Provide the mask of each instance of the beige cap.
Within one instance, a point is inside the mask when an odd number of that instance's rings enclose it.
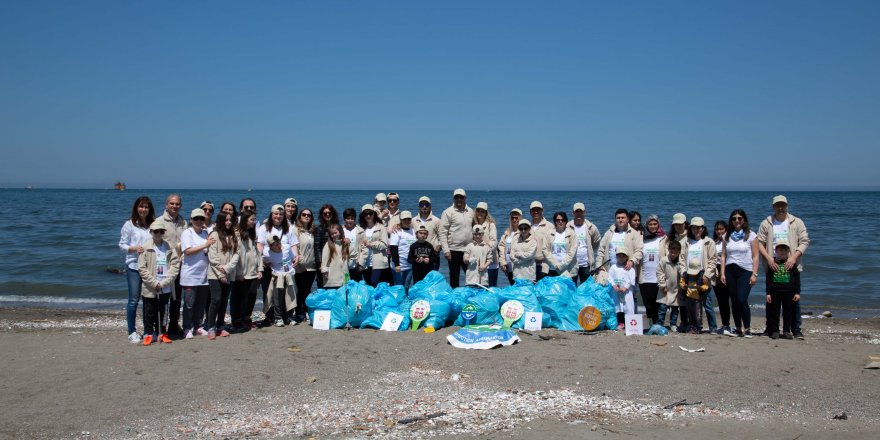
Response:
[[[702,270],[701,263],[700,259],[696,258],[689,259],[687,274],[690,275],[697,275]]]
[[[270,211],[272,212],[277,211],[284,211],[284,206],[279,204],[274,204],[276,205],[273,205]]]
[[[419,225],[416,229],[416,233],[424,231],[424,232],[429,233],[429,231],[427,227],[423,224],[419,224]]]
[[[296,199],[294,198],[288,198],[284,200],[284,205],[291,204],[298,206],[298,203]]]
[[[164,221],[160,218],[155,220],[151,223],[151,224],[149,228],[151,231],[160,230],[167,230],[166,225]]]
[[[377,193],[375,197],[373,198],[377,201],[387,201],[387,198],[385,194],[383,193]]]
[[[629,250],[626,246],[621,246],[616,248],[616,254],[623,254],[627,256],[627,258],[631,258],[631,253]]]
[[[518,228],[520,226],[526,225],[530,227],[531,227],[531,223],[529,220],[525,219],[521,219],[518,224]]]
[[[673,225],[678,224],[685,224],[686,222],[686,218],[685,214],[681,213],[677,213],[673,215],[672,222]]]
[[[774,197],[773,196],[772,203],[774,205],[780,203],[788,204],[787,198],[783,195],[778,195]]]
[[[431,199],[430,198],[426,196],[421,196],[418,201],[419,203],[424,202],[431,203]]]
[[[481,225],[474,225],[472,228],[473,233],[483,233],[485,228]]]
[[[693,217],[691,220],[690,226],[705,226],[705,223],[703,218],[699,217]]]
[[[780,247],[780,246],[784,246],[790,248],[790,246],[787,240],[780,240],[775,244],[774,249]]]
[[[212,203],[209,201],[204,201],[200,204],[200,208],[205,208],[203,207],[210,206],[213,210],[214,206],[213,203]]]
[[[575,211],[579,210],[586,211],[585,206],[585,204],[581,202],[578,202],[574,204],[572,210]]]
[[[479,202],[476,206],[475,210],[476,209],[481,209],[487,211],[488,211],[488,204],[485,202]]]
[[[272,245],[277,242],[280,242],[280,238],[277,235],[273,234],[269,234],[266,239],[268,245]]]
[[[205,213],[202,209],[198,208],[191,210],[190,220],[191,219],[197,217],[207,217]]]
[[[539,201],[533,201],[530,205],[530,210],[533,209],[538,208],[543,209],[543,206],[541,202]]]
[[[518,208],[514,208],[510,210],[510,214],[516,213],[517,214],[520,216],[522,216],[522,211]]]
[[[364,204],[361,208],[361,213],[362,213],[368,210],[373,211],[375,211],[374,208],[372,204]]]
[[[402,211],[400,214],[400,220],[412,219],[413,217],[412,213],[409,211]]]
[[[467,196],[465,190],[461,188],[457,188],[459,189],[455,189],[453,193],[453,196],[461,196],[465,197]]]

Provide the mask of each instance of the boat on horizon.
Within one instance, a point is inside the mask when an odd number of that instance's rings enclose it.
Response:
[[[114,189],[119,191],[123,191],[127,188],[126,187],[125,183],[121,182],[117,182],[114,186]]]

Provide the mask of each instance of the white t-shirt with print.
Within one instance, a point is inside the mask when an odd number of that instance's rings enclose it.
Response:
[[[284,235],[281,228],[273,226],[270,232],[266,230],[265,225],[261,225],[257,227],[257,242],[261,244],[266,248],[267,246],[267,239],[270,233],[277,236],[281,239],[282,246],[289,249],[292,245],[298,245],[299,241],[297,237],[297,231],[295,227],[289,225],[288,233]]]
[[[207,253],[207,249],[202,250],[191,255],[186,255],[186,250],[195,247],[199,247],[204,245],[208,237],[208,232],[203,229],[200,233],[196,233],[194,229],[188,227],[181,235],[180,241],[181,249],[184,254],[183,261],[180,272],[180,282],[181,286],[198,286],[207,285],[207,273],[209,263]]]
[[[772,221],[773,229],[773,253],[774,259],[778,259],[775,250],[776,246],[779,241],[784,241],[788,242],[788,233],[790,225],[788,219],[786,219],[780,222],[774,217]],[[793,244],[789,243],[789,247],[791,248]]]
[[[167,255],[169,248],[168,243],[163,241],[160,245],[154,247],[156,258],[156,273],[155,275],[158,282],[164,281],[169,270],[168,266]],[[162,293],[171,293],[172,286],[170,285],[163,288]]]
[[[688,238],[688,243],[687,258],[686,263],[687,261],[686,269],[690,269],[690,262],[695,259],[699,261],[701,270],[705,270],[705,267],[703,267],[702,252],[703,254],[703,239],[695,240]]]
[[[625,241],[626,231],[623,232],[614,232],[612,236],[609,248],[609,252],[608,257],[612,263],[616,262],[617,247],[625,247]],[[633,253],[634,249],[631,249],[629,251]]]
[[[556,233],[553,240],[551,244],[551,254],[559,261],[563,260],[567,255],[567,241],[563,233]]]
[[[268,264],[271,270],[273,275],[282,275],[290,273],[294,273],[295,269],[292,263],[292,257],[289,246],[282,246],[282,250],[279,252],[274,252],[268,247],[264,248],[263,257],[264,263]]]
[[[415,232],[413,228],[407,229],[402,228],[391,235],[389,243],[390,246],[398,246],[398,251],[400,263],[401,271],[403,271],[411,269],[411,265],[407,259],[411,244],[416,242]]]
[[[587,222],[580,226],[575,225],[574,227],[578,243],[578,247],[576,255],[579,267],[589,267],[591,262],[589,260],[590,253],[588,241],[589,240]]]
[[[659,244],[661,239],[660,237],[656,237],[644,242],[642,263],[643,271],[643,277],[642,279],[644,283],[657,283],[657,278],[656,271],[659,265],[659,252],[660,248]]]

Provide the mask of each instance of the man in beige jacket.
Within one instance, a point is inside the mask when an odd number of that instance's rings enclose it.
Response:
[[[424,225],[428,232],[428,236],[427,241],[433,245],[436,252],[440,255],[441,249],[439,239],[440,219],[432,213],[432,208],[431,199],[426,196],[421,196],[418,202],[418,214],[413,220],[413,228],[417,230],[420,225]],[[437,258],[434,270],[439,270],[439,260]]]
[[[161,218],[166,226],[166,232],[164,240],[180,254],[180,236],[187,227],[187,223],[185,219],[179,215],[182,205],[182,199],[180,195],[173,193],[167,196],[165,204],[165,210]],[[182,330],[179,323],[182,304],[181,300],[182,296],[182,287],[180,286],[179,273],[175,280],[173,289],[169,305],[169,318],[168,333],[175,335],[182,335]]]
[[[439,240],[442,251],[449,264],[450,284],[451,288],[457,288],[460,283],[461,270],[465,267],[463,260],[464,252],[471,241],[472,236],[473,210],[466,205],[466,191],[460,188],[453,191],[453,205],[443,211],[440,219]]]
[[[550,239],[550,236],[554,229],[554,225],[543,216],[543,204],[539,201],[533,201],[530,205],[529,212],[532,218],[531,226],[531,234],[536,239],[537,245],[537,251],[535,256],[536,264],[536,280],[539,280],[548,274],[550,268],[546,261],[546,254],[545,250]]]

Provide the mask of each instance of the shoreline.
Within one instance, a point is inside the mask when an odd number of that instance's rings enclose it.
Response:
[[[6,410],[0,418],[0,438],[87,436],[91,438],[270,437],[402,438],[415,436],[447,438],[476,434],[477,438],[516,437],[594,437],[624,433],[661,437],[674,432],[683,438],[742,437],[863,438],[880,427],[880,370],[863,370],[870,356],[880,356],[880,319],[804,319],[805,341],[732,338],[714,335],[624,336],[620,331],[587,335],[545,329],[546,341],[520,332],[522,343],[494,350],[476,351],[453,349],[444,338],[457,328],[445,328],[433,333],[362,330],[320,332],[305,326],[260,329],[212,341],[203,338],[145,347],[125,341],[124,312],[0,307],[0,336],[7,354],[0,362],[9,379],[0,402]],[[663,408],[682,399],[702,404]],[[706,348],[705,353],[686,353],[677,347]],[[848,420],[831,419],[844,411]]]

